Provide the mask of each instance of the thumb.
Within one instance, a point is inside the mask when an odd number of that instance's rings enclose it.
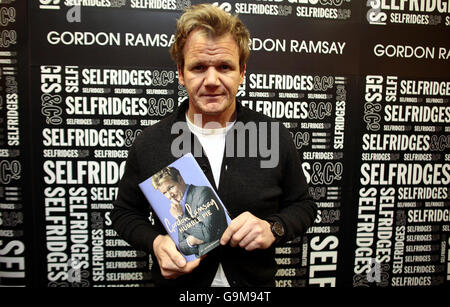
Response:
[[[167,253],[172,261],[174,263],[179,267],[181,268],[185,266],[186,264],[186,260],[183,256],[177,249],[175,243],[174,243],[170,245],[171,246],[167,249]]]

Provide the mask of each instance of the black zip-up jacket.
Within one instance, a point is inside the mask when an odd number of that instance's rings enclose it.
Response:
[[[284,225],[285,235],[278,243],[283,243],[302,235],[315,220],[317,208],[310,196],[298,153],[294,145],[289,131],[280,123],[266,116],[242,106],[237,102],[236,107],[237,113],[236,122],[226,135],[226,144],[217,193],[233,219],[246,210],[261,219],[278,220]],[[154,213],[156,224],[152,225],[148,218],[152,209],[137,185],[177,159],[181,153],[192,152],[210,182],[214,183],[211,168],[198,140],[187,128],[185,115],[188,105],[187,100],[172,114],[154,125],[147,128],[137,137],[129,151],[125,171],[119,185],[118,195],[111,213],[113,227],[124,240],[137,249],[151,253],[156,260],[152,250],[154,239],[160,234],[166,234],[165,229]],[[275,247],[248,252],[241,248],[227,245],[219,247],[209,252],[199,265],[192,273],[181,276],[174,280],[166,280],[161,275],[159,266],[156,262],[152,268],[152,276],[156,285],[193,286],[209,286],[214,278],[219,262],[221,262],[226,276],[231,286],[274,286],[277,267],[275,260]],[[256,126],[258,134],[252,131]],[[180,140],[191,140],[184,143]]]

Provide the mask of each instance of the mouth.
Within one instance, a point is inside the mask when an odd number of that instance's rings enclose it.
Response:
[[[224,97],[224,95],[203,95],[202,97],[205,103],[221,103]]]
[[[170,199],[172,201],[180,202],[178,201],[180,201],[180,197],[177,195],[173,195],[175,196],[171,196]]]
[[[225,94],[223,93],[205,93],[201,94],[201,96],[208,97],[217,97],[222,96]]]

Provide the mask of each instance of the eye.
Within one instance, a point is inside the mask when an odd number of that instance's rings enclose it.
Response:
[[[203,71],[204,70],[204,66],[202,65],[197,65],[193,67],[193,70],[196,71]]]

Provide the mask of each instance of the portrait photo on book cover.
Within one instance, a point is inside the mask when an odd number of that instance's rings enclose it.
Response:
[[[219,245],[220,238],[230,222],[230,218],[224,206],[201,169],[192,155],[188,154],[158,172],[139,185],[141,189],[147,198],[168,233],[172,238],[180,251],[189,262],[200,257]]]

